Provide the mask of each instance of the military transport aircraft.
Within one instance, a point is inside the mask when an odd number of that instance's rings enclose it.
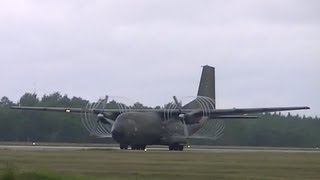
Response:
[[[103,137],[111,137],[120,144],[120,149],[128,149],[129,145],[133,149],[140,150],[145,149],[147,145],[168,145],[170,150],[182,150],[187,143],[188,139],[196,138],[211,139],[216,139],[221,135],[224,128],[223,124],[218,122],[214,124],[210,123],[218,119],[228,120],[234,118],[257,118],[257,116],[248,115],[266,112],[270,112],[294,110],[311,109],[307,106],[291,107],[246,108],[216,109],[215,98],[215,68],[207,65],[203,67],[197,97],[185,105],[182,105],[174,95],[172,104],[166,108],[160,109],[135,109],[128,111],[123,111],[123,109],[109,109],[105,106],[108,99],[108,95],[104,100],[100,101],[101,106],[95,105],[89,105],[84,108],[46,107],[14,106],[10,107],[13,109],[63,112],[70,113],[81,113],[86,117],[83,123],[92,135]],[[88,118],[90,115],[95,117],[94,119]]]

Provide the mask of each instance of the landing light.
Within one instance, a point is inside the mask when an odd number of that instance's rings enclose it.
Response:
[[[72,111],[70,109],[66,109],[65,112],[70,113]]]
[[[144,150],[146,153],[147,149],[147,148],[145,148]]]

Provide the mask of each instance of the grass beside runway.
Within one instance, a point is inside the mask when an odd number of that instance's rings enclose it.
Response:
[[[229,153],[193,152],[146,151],[139,151],[99,150],[75,151],[22,151],[0,150],[0,177],[8,176],[19,177],[23,180],[30,176],[51,179],[185,179],[243,179],[320,179],[320,153],[281,153],[253,152]]]

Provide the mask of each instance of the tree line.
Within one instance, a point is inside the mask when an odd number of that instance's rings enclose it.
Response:
[[[37,112],[17,110],[10,109],[10,106],[17,105],[27,106],[76,107],[85,107],[89,101],[78,97],[69,97],[56,92],[51,94],[40,97],[34,93],[25,93],[20,99],[18,103],[13,102],[6,96],[2,97],[0,101],[0,141],[47,142],[63,142],[86,143],[115,143],[110,139],[103,139],[90,136],[83,126],[79,114],[52,112]],[[221,145],[254,146],[305,147],[318,147],[320,144],[320,119],[316,117],[309,117],[296,115],[276,113],[264,113],[258,115],[260,119],[230,119],[225,121],[226,125],[224,134],[219,140],[194,140],[189,143],[193,144]],[[140,103],[135,103],[140,108],[149,108]],[[110,102],[110,105],[115,102]],[[159,106],[154,108],[161,108]]]

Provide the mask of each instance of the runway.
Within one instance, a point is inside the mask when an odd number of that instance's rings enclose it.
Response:
[[[192,147],[185,147],[184,152],[201,152],[224,153],[254,153],[258,152],[281,153],[320,153],[320,149],[316,148],[285,148],[263,147],[225,147],[217,146],[219,147],[211,146],[196,146]],[[38,145],[0,145],[0,150],[28,151],[64,151],[97,150],[107,150],[130,151],[134,151],[132,150],[120,150],[118,146],[114,145],[115,146],[68,146]],[[146,151],[153,151],[170,152],[166,146],[150,146],[152,147],[147,147]]]

